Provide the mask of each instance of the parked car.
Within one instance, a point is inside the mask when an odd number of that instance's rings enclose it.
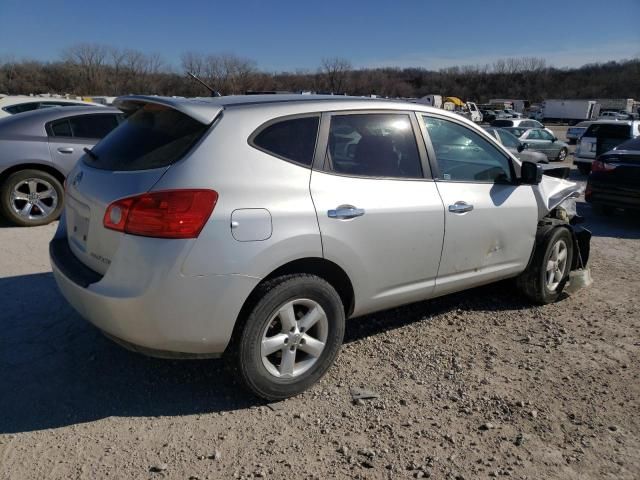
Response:
[[[496,119],[491,122],[491,127],[498,127],[502,128],[507,127],[536,128],[545,128],[544,125],[536,120],[523,118],[512,118],[508,119]]]
[[[489,123],[496,119],[497,115],[495,111],[493,110],[489,110],[483,109],[485,110],[481,110],[482,117],[484,122]]]
[[[59,98],[20,96],[5,96],[0,99],[0,118],[6,117],[12,115],[29,111],[54,107],[60,106],[64,107],[75,106],[100,106],[100,104],[69,99]]]
[[[628,209],[640,209],[640,136],[620,144],[613,149],[601,155],[593,162],[585,193],[585,200],[593,205],[594,209],[603,213],[610,213],[616,207]]]
[[[550,161],[564,161],[568,154],[568,144],[561,141],[546,129],[538,128],[529,128],[511,127],[506,129],[528,145],[528,149],[544,153]]]
[[[509,117],[507,118],[521,118],[523,117],[522,113],[516,111],[512,109],[505,109],[501,110]]]
[[[13,224],[24,226],[44,225],[56,219],[62,210],[64,193],[62,184],[67,174],[74,166],[84,152],[82,148],[90,148],[115,127],[122,115],[117,109],[102,107],[77,107],[53,108],[28,112],[0,119],[0,213]]]
[[[515,136],[507,130],[500,128],[486,128],[485,130],[496,139],[515,156],[522,161],[528,161],[534,163],[540,163],[545,164],[549,162],[546,155],[540,152],[529,150],[528,145],[522,142]]]
[[[598,120],[627,120],[630,118],[629,117],[628,113],[624,112],[612,111],[601,111],[598,117]]]
[[[566,137],[568,143],[577,143],[577,142],[587,129],[593,122],[591,121],[584,121],[580,122],[574,126],[568,128],[567,132]]]
[[[541,110],[530,111],[528,112],[527,117],[534,120],[541,121],[544,119],[544,115],[542,110],[540,109]]]
[[[579,257],[575,249],[588,243],[589,234],[567,221],[576,184],[542,175],[541,166],[516,159],[480,127],[454,113],[407,102],[331,96],[274,95],[212,98],[205,100],[134,96],[118,98],[115,103],[129,117],[80,160],[68,177],[65,212],[49,248],[53,272],[62,294],[83,316],[121,344],[152,355],[170,357],[228,356],[236,375],[253,393],[272,401],[294,395],[313,385],[327,370],[340,350],[346,319],[515,276],[524,292],[537,303],[556,301]]]
[[[582,174],[587,175],[591,170],[591,165],[596,157],[612,149],[625,141],[636,137],[640,135],[640,121],[616,120],[599,120],[591,124],[582,136],[576,149],[574,162]]]

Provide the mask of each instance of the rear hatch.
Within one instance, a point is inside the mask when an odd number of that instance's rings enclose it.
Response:
[[[618,185],[618,186],[631,188],[636,191],[640,191],[640,151],[619,151],[615,150],[599,157],[598,159],[604,166],[602,170],[593,172],[593,180],[599,182]]]
[[[590,159],[594,159],[598,156],[610,150],[631,137],[631,126],[625,123],[597,123],[589,126],[581,138],[576,153],[576,157]]]
[[[67,178],[65,214],[69,247],[77,258],[89,268],[102,274],[106,273],[123,233],[105,228],[102,224],[106,209],[115,200],[148,192],[158,181],[171,165],[185,156],[205,133],[217,115],[215,110],[209,112],[209,116],[203,115],[191,115],[184,111],[180,111],[161,98],[150,100],[146,97],[126,97],[118,106],[128,114],[127,119],[100,142],[89,152],[83,156]],[[223,107],[217,107],[218,114]]]

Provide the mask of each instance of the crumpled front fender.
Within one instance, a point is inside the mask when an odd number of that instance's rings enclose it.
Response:
[[[538,220],[544,218],[548,213],[559,205],[568,198],[572,197],[576,197],[580,195],[581,187],[576,183],[560,178],[543,175],[542,180],[539,184],[533,187],[538,206]]]

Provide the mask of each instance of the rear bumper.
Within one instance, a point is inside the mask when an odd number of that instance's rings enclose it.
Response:
[[[590,181],[588,184],[588,190],[589,194],[586,198],[586,202],[613,206],[623,208],[640,209],[640,188],[631,187]]]
[[[65,299],[88,321],[129,348],[147,354],[164,357],[211,357],[223,353],[231,337],[235,323],[241,308],[249,294],[258,283],[259,279],[242,275],[185,276],[177,270],[158,271],[141,262],[135,284],[128,287],[122,275],[132,266],[120,267],[115,257],[106,274],[102,277],[88,269],[77,260],[69,248],[65,237],[53,238],[50,247],[51,265],[56,282]],[[146,279],[140,282],[140,272]],[[156,258],[157,262],[170,260]]]

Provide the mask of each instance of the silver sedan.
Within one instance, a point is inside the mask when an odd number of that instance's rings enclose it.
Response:
[[[20,113],[0,119],[0,213],[13,224],[24,226],[42,225],[51,222],[59,216],[63,206],[63,183],[66,176],[84,153],[84,148],[91,148],[103,137],[117,126],[122,114],[117,109],[101,107],[84,106],[78,107],[68,106],[43,109]]]
[[[546,155],[549,161],[564,161],[569,153],[569,148],[568,144],[560,140],[547,130],[542,128],[527,128],[514,127],[506,129],[528,145],[529,149],[540,152]]]

